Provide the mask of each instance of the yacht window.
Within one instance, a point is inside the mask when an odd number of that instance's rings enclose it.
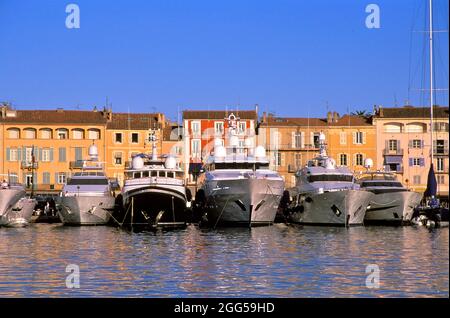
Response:
[[[68,180],[67,185],[106,185],[108,184],[108,180],[106,179],[100,178],[102,179],[96,179],[78,178],[72,178]]]
[[[399,182],[380,182],[364,181],[366,182],[362,182],[361,186],[364,187],[378,186],[383,187],[403,187],[401,183]]]
[[[175,176],[174,177],[174,172],[167,172],[167,177],[170,178],[174,178]]]
[[[140,178],[141,177],[141,173],[139,172],[134,172],[134,178]]]
[[[335,181],[348,182],[352,182],[353,180],[353,176],[351,175],[333,175],[323,174],[321,175],[312,175],[308,177],[308,181],[310,182],[325,181]]]
[[[157,177],[158,176],[158,172],[156,171],[151,171],[151,176],[153,177]]]
[[[148,171],[144,171],[143,174],[143,176],[144,178],[149,177],[149,172]]]
[[[183,178],[183,172],[176,172],[176,177],[179,178]]]

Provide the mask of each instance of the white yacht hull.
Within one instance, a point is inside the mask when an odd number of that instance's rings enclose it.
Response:
[[[299,194],[297,203],[289,217],[291,222],[300,224],[319,225],[348,226],[363,225],[366,209],[370,201],[374,194],[366,191],[352,190],[342,190],[320,193],[303,193]]]
[[[248,178],[246,179],[218,180],[210,180],[204,188],[206,199],[205,206],[206,218],[209,225],[214,227],[223,225],[242,226],[271,225],[274,221],[280,200],[284,190],[284,184],[283,180],[275,180],[256,178]]]
[[[405,224],[409,224],[412,220],[414,208],[419,205],[422,198],[422,194],[416,192],[404,191],[396,192],[378,193],[374,195],[366,211],[365,222],[368,224],[372,223],[391,224],[396,224],[400,225]]]
[[[115,202],[115,198],[112,196],[69,196],[65,197],[60,197],[58,201],[58,214],[61,220],[64,225],[104,225],[108,223],[114,210]]]
[[[25,197],[25,191],[20,189],[2,189],[0,192],[0,226],[25,226],[29,224],[33,213],[34,208],[36,204],[36,200]]]

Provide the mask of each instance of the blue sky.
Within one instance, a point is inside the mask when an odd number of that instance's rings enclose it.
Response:
[[[375,103],[387,106],[402,105],[409,98],[411,105],[426,103],[428,97],[418,90],[429,85],[423,79],[428,70],[422,67],[428,56],[423,54],[425,33],[415,32],[425,29],[426,0],[320,0],[316,1],[284,0],[208,0],[110,1],[0,0],[0,101],[9,101],[19,109],[64,107],[74,109],[90,109],[103,106],[108,95],[114,111],[150,112],[163,111],[174,120],[179,109],[217,109],[232,108],[249,109],[258,103],[261,111],[273,112],[279,116],[325,116],[327,108],[341,113],[361,109],[371,110]],[[436,37],[436,60],[437,86],[448,89],[448,33],[438,33]],[[448,0],[435,0],[435,28],[448,30]],[[381,29],[369,29],[365,27],[366,5],[374,2],[380,7]],[[65,6],[70,3],[78,4],[81,12],[80,29],[67,29]],[[437,93],[437,103],[448,106],[448,92]]]

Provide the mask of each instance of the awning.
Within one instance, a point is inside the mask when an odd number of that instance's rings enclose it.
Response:
[[[385,156],[385,164],[400,164],[404,161],[403,160],[402,156]]]
[[[200,172],[202,165],[202,163],[190,163],[189,166],[189,174],[194,174],[198,175]]]

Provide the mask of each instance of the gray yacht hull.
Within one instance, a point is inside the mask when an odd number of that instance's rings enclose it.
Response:
[[[366,191],[352,190],[344,190],[340,191],[335,191],[320,193],[303,193],[298,196],[296,205],[289,216],[289,220],[293,223],[315,225],[348,226],[363,225],[367,206],[375,194]]]
[[[278,206],[284,189],[284,182],[281,180],[275,180],[255,178],[248,178],[246,179],[216,180],[210,180],[204,189],[206,197],[205,209],[207,222],[211,227],[222,226],[248,226],[269,225],[273,223],[276,215]]]
[[[422,198],[422,194],[416,192],[404,191],[398,192],[378,193],[374,195],[367,209],[365,219],[365,224],[376,224],[409,225],[413,216],[413,211],[416,206],[418,206]]]
[[[36,200],[25,197],[25,191],[20,189],[2,189],[0,192],[0,226],[11,226],[15,227],[20,226],[25,226],[30,223],[34,208],[36,204]]]
[[[58,214],[61,220],[64,225],[104,225],[108,223],[114,210],[115,202],[115,198],[111,196],[106,197],[104,196],[70,196],[66,197],[60,197],[58,201]]]

